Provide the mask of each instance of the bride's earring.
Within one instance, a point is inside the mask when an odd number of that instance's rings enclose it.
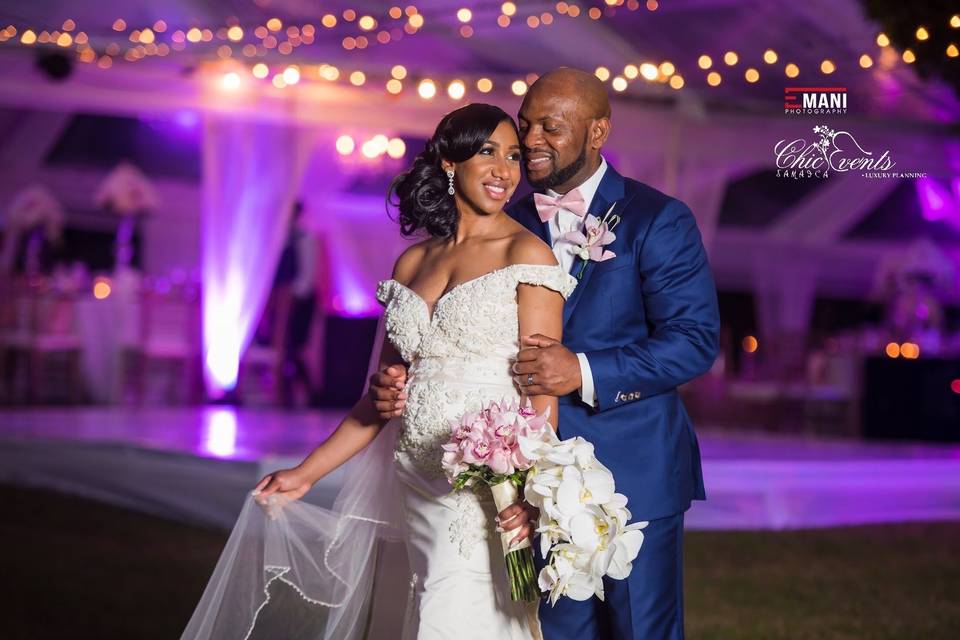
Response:
[[[446,170],[446,174],[448,178],[449,186],[447,192],[451,195],[455,195],[454,182],[454,176],[455,174],[453,170]]]

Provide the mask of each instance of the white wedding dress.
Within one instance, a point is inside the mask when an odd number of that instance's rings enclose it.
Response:
[[[393,279],[378,283],[377,298],[386,307],[380,328],[408,365],[407,398],[403,416],[387,423],[373,442],[345,465],[342,488],[332,508],[318,506],[309,495],[293,503],[276,502],[264,507],[247,502],[181,640],[325,639],[524,640],[541,637],[535,605],[511,602],[499,536],[493,534],[496,511],[488,488],[453,492],[441,469],[442,448],[450,434],[450,422],[495,400],[520,400],[509,368],[519,349],[517,286],[522,283],[550,288],[568,297],[578,282],[559,266],[514,264],[457,285],[438,300],[432,312],[415,292]]]
[[[403,507],[404,535],[411,570],[414,601],[408,626],[419,640],[479,639],[526,640],[540,636],[535,604],[512,603],[499,538],[493,532],[496,510],[488,488],[453,492],[441,469],[442,446],[450,437],[449,422],[492,401],[519,399],[509,367],[519,349],[517,286],[521,283],[548,287],[568,297],[578,281],[558,266],[515,264],[457,285],[438,300],[432,313],[419,295],[394,279],[380,282],[376,296],[385,306],[386,336],[409,365],[406,404],[394,454]]]

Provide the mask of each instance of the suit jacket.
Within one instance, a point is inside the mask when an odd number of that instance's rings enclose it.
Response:
[[[586,405],[576,392],[560,399],[560,437],[583,436],[595,445],[597,457],[614,472],[618,491],[626,495],[635,520],[657,519],[685,511],[693,499],[705,499],[698,442],[676,387],[708,371],[718,353],[719,319],[716,290],[695,218],[685,204],[637,181],[623,177],[609,166],[588,211],[601,218],[611,206],[621,220],[613,231],[617,237],[608,247],[617,257],[603,262],[588,262],[577,287],[564,306],[563,344],[572,351],[585,353],[592,371],[597,397],[597,408]],[[510,206],[509,214],[550,245],[549,225],[539,221],[532,194]],[[570,271],[577,276],[583,263],[578,257]]]

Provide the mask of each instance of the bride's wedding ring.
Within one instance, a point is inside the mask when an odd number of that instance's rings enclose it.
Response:
[[[527,376],[527,384],[528,386],[533,385],[533,381],[534,375],[533,373],[529,373]]]

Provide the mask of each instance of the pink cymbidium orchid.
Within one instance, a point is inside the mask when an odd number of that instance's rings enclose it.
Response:
[[[617,257],[614,252],[604,248],[617,238],[612,229],[620,222],[620,217],[616,215],[611,215],[616,202],[608,210],[602,219],[590,214],[585,216],[583,229],[569,232],[562,235],[560,239],[574,245],[572,252],[582,260],[581,268],[577,275],[578,280],[582,275],[588,261],[601,262]]]

